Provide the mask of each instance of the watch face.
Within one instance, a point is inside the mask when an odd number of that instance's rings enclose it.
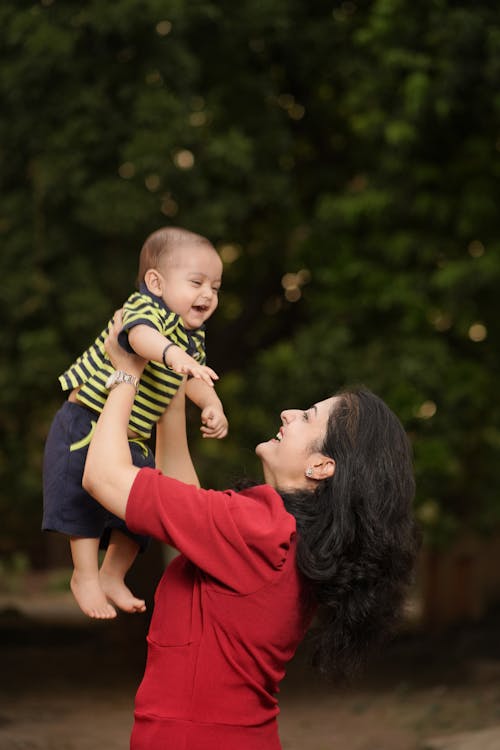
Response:
[[[139,385],[139,379],[121,370],[118,370],[111,373],[106,382],[106,388],[109,390],[118,384],[123,383],[129,383],[134,386],[137,393]]]

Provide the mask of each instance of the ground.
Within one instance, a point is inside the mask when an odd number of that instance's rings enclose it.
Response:
[[[400,635],[353,685],[343,688],[325,683],[308,665],[303,649],[291,665],[281,693],[280,731],[284,750],[499,750],[500,742],[500,612],[494,612],[481,623],[464,625],[444,633],[431,635],[412,631]],[[127,750],[135,692],[143,668],[146,616],[122,615],[113,622],[93,622],[82,616],[68,593],[0,595],[0,750]]]

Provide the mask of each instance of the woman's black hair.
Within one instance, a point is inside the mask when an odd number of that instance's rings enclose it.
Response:
[[[339,677],[349,676],[363,663],[368,655],[393,629],[399,618],[407,589],[412,577],[418,545],[418,537],[412,509],[415,488],[410,445],[400,421],[382,400],[366,389],[353,389],[338,393],[328,423],[325,439],[318,451],[335,459],[335,471],[332,477],[319,483],[315,491],[280,491],[287,509],[296,519],[298,535],[297,564],[303,576],[310,584],[318,608],[313,638],[315,663],[323,673]]]

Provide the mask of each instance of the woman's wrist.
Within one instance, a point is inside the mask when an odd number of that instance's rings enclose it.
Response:
[[[106,388],[110,390],[114,389],[117,385],[124,384],[130,385],[134,388],[136,393],[137,393],[139,389],[140,374],[134,374],[134,368],[130,368],[130,372],[123,369],[117,369],[110,375],[106,382]]]

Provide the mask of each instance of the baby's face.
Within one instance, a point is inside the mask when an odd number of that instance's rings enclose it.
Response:
[[[214,249],[208,246],[195,246],[191,248],[183,248],[170,254],[160,267],[162,299],[171,310],[181,316],[187,329],[194,329],[200,327],[214,312],[218,304],[218,293],[221,285],[222,273],[222,262]]]

